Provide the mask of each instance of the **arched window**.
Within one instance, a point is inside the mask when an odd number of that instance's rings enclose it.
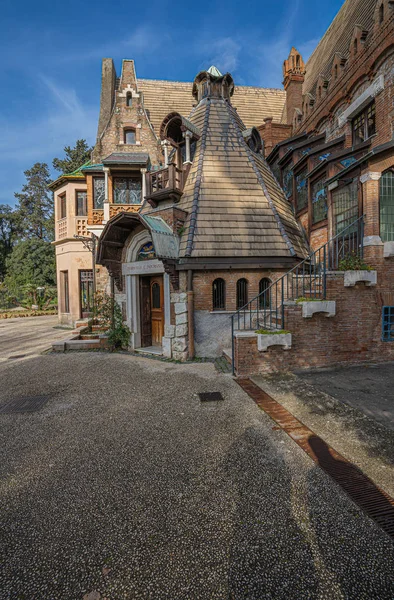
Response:
[[[237,281],[236,308],[239,309],[243,307],[247,304],[248,300],[248,283],[246,279],[242,278]]]
[[[124,132],[124,143],[129,145],[137,143],[136,142],[136,134],[134,129],[126,129]]]
[[[222,278],[214,279],[212,286],[212,290],[213,310],[225,310],[225,282]]]
[[[382,3],[379,8],[379,23],[382,24],[384,19],[384,4]]]
[[[127,107],[131,107],[132,105],[132,96],[131,92],[127,92],[126,97],[126,105]]]
[[[260,309],[265,308],[269,308],[270,306],[270,293],[271,292],[267,291],[271,284],[271,280],[268,278],[262,278],[259,283],[259,307]]]
[[[381,176],[380,181],[380,235],[383,242],[390,241],[394,241],[394,172],[390,170],[386,172]]]
[[[339,65],[335,64],[334,69],[334,75],[335,81],[338,77],[338,66]]]
[[[358,42],[357,38],[355,38],[353,43],[353,47],[354,55],[356,55],[358,51]]]

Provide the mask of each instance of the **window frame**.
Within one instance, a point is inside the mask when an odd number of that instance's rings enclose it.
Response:
[[[382,308],[382,313],[381,340],[384,342],[394,342],[394,306],[383,305]]]
[[[136,137],[136,129],[131,127],[127,127],[129,128],[124,128],[123,140],[125,145],[136,145],[137,138]],[[128,142],[127,139],[128,134],[130,134],[132,133],[134,137],[134,141],[132,142]]]
[[[355,116],[351,121],[352,135],[352,142],[353,146],[358,146],[368,140],[376,134],[376,106],[375,102],[372,102]],[[361,137],[356,133],[362,130],[363,137]],[[369,119],[372,118],[372,124],[369,124]]]
[[[220,277],[215,279],[212,283],[212,311],[226,311],[226,281]],[[222,289],[218,291],[215,288],[215,284],[220,285]],[[216,303],[215,301],[216,298]],[[219,303],[218,301],[219,298]]]
[[[308,191],[308,164],[304,168],[299,171],[294,176],[294,184],[295,182],[294,191],[294,203],[296,214],[302,213],[307,211],[308,209],[309,196]],[[298,198],[299,200],[299,192],[298,185],[300,177],[304,177],[305,183],[305,203],[300,208]]]
[[[263,305],[263,297],[261,294],[266,290],[271,287],[272,283],[273,283],[271,279],[267,277],[264,277],[259,280],[259,309],[263,310],[265,309],[269,309],[271,305],[271,292],[268,292],[268,293],[265,298],[266,301]],[[264,287],[262,286],[263,282],[267,282],[269,284]]]
[[[112,189],[113,203],[117,205],[137,205],[142,204],[142,180],[141,176],[137,177],[127,176],[113,176],[113,182]],[[127,192],[125,195],[128,201],[124,202],[120,202],[117,197],[117,193],[122,191]],[[116,186],[119,182],[119,180],[126,180],[126,189],[117,189]],[[131,187],[129,187],[130,182],[137,182],[139,185],[139,189],[135,190]],[[138,196],[137,192],[139,192],[139,202],[132,202],[130,201],[133,194],[136,196]]]
[[[333,231],[333,235],[339,235],[355,221],[356,221],[359,215],[359,178],[355,177],[351,182],[341,186],[331,191],[332,219]],[[350,194],[348,200],[343,197],[347,191]],[[342,205],[338,212],[338,204]],[[346,211],[342,208],[347,204]],[[343,227],[338,228],[339,224]]]
[[[88,213],[87,212],[87,190],[78,189],[80,190],[75,190],[75,215],[79,217],[86,217]],[[78,206],[78,195],[80,194],[85,194],[85,198],[83,203],[84,207],[84,212],[83,214],[79,213]]]
[[[394,241],[394,169],[390,168],[382,173],[379,182],[379,232],[382,242]],[[382,230],[386,227],[388,228],[391,224],[393,233],[391,236],[386,229],[386,231]],[[387,201],[390,196],[392,199],[392,205]],[[393,219],[390,221],[390,213],[393,213]],[[383,200],[386,200],[386,205],[383,204]],[[383,213],[385,208],[385,212],[389,215]]]
[[[64,193],[58,195],[59,201],[59,220],[63,220],[63,219],[67,218],[67,195],[65,191]]]
[[[238,279],[236,283],[236,309],[239,310],[241,309],[248,304],[248,281],[245,277]],[[245,288],[242,293],[240,289],[241,284],[245,286]],[[243,294],[243,298],[242,299],[241,294]]]
[[[105,194],[105,177],[95,176],[94,175],[92,184],[93,190],[93,209],[96,210],[103,210],[104,208]],[[103,182],[104,182],[104,196],[102,204],[102,206],[97,206],[96,190],[95,186],[95,182],[99,180]]]
[[[310,193],[311,215],[311,221],[312,227],[324,223],[328,218],[328,191],[325,183],[326,181],[326,172],[324,174],[310,182]],[[325,190],[325,194],[323,196],[325,199],[325,215],[321,218],[315,220],[315,212],[314,208],[318,201],[314,201],[314,187],[321,182],[323,185],[321,189]]]
[[[131,92],[127,92],[126,95],[126,107],[131,108],[133,104],[133,97]],[[130,100],[130,104],[129,102]]]
[[[62,270],[60,273],[61,282],[60,280],[61,298],[61,310],[62,314],[70,314],[70,307],[69,284],[69,270]]]

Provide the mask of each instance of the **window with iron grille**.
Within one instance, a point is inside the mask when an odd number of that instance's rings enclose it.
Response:
[[[332,192],[335,235],[340,233],[354,222],[358,216],[358,187],[357,180],[353,180],[355,181]]]
[[[68,271],[61,271],[60,273],[61,285],[61,309],[63,313],[69,313],[69,284]]]
[[[81,316],[83,318],[89,316],[93,309],[93,270],[92,269],[88,270],[80,270],[79,273],[80,296],[80,300]]]
[[[379,184],[380,184],[380,235],[383,242],[390,241],[394,241],[394,171],[388,171],[381,176]]]
[[[116,177],[114,180],[114,204],[141,204],[142,187],[142,183],[141,178],[136,179],[134,178],[125,178]]]
[[[312,204],[312,220],[313,224],[317,223],[327,218],[327,191],[325,185],[325,177],[312,184],[311,188]]]
[[[271,292],[267,291],[271,284],[271,280],[268,278],[264,278],[260,280],[259,285],[259,308],[269,308],[270,306],[270,293]]]
[[[76,216],[86,216],[87,214],[87,193],[84,191],[77,191],[76,194]]]
[[[248,283],[246,279],[242,278],[237,281],[236,292],[236,308],[239,309],[243,307],[247,304],[248,300]]]
[[[300,173],[296,177],[296,210],[299,211],[307,207],[308,203],[308,195],[307,172],[307,168]]]
[[[63,219],[66,218],[67,214],[66,194],[62,194],[64,195],[59,196],[59,219]]]
[[[353,139],[353,144],[357,145],[363,142],[369,138],[376,133],[376,116],[375,103],[373,103],[362,112],[352,121]]]
[[[289,199],[293,194],[293,171],[292,169],[293,165],[291,162],[290,164],[286,166],[283,170],[283,189],[287,198]]]
[[[394,306],[382,306],[382,340],[387,342],[394,341]]]
[[[104,178],[94,177],[93,180],[93,209],[103,209],[104,205],[105,195],[105,182]]]
[[[213,310],[225,310],[226,306],[225,301],[225,282],[222,278],[218,278],[213,281],[212,288],[213,306]]]

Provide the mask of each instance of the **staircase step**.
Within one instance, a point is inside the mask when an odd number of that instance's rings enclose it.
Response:
[[[232,349],[231,347],[229,348],[223,349],[223,356],[227,361],[230,364],[232,364]]]

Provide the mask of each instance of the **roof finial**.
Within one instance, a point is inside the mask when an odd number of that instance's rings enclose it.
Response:
[[[222,75],[222,74],[216,67],[212,65],[208,70],[207,72],[212,76],[217,77],[221,77]]]

